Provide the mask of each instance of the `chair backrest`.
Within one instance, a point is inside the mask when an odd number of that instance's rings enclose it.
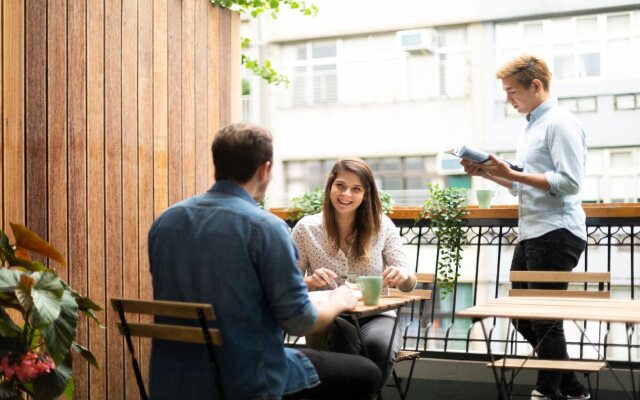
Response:
[[[135,356],[131,337],[140,337],[190,343],[204,344],[207,348],[213,373],[216,381],[220,399],[225,399],[219,373],[220,369],[212,345],[221,345],[222,341],[219,329],[208,328],[207,321],[216,320],[211,304],[168,301],[161,301],[112,298],[111,302],[113,309],[120,315],[120,321],[117,325],[121,334],[125,336],[126,342],[132,357],[133,366],[142,399],[146,400],[148,398],[145,390],[138,362]],[[131,322],[126,320],[126,313],[131,313],[196,320],[199,322],[200,327],[186,326],[176,324]]]
[[[559,283],[580,283],[584,284],[583,290],[576,290],[572,289],[564,290],[540,289],[509,289],[509,296],[529,296],[552,297],[568,297],[591,298],[610,298],[609,286],[610,282],[610,272],[571,272],[549,271],[511,271],[510,276],[510,282]],[[597,290],[587,290],[591,285],[588,284],[597,284]]]
[[[158,301],[123,299],[114,299],[110,301],[117,312],[120,305],[124,313],[133,313],[198,320],[201,314],[205,321],[212,321],[216,319],[211,304],[164,301]],[[129,332],[132,337],[143,337],[183,342],[206,344],[206,339],[201,327],[191,327],[169,324],[147,323],[127,322]],[[209,328],[208,332],[213,345],[222,345],[220,333],[218,329]],[[119,321],[118,325],[119,331],[123,335],[123,321]]]

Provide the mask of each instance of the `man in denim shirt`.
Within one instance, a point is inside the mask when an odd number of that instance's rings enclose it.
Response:
[[[518,143],[516,158],[517,164],[523,167],[522,173],[510,168],[508,164],[494,156],[490,156],[491,161],[481,165],[466,161],[461,162],[468,174],[481,176],[505,187],[518,197],[519,225],[518,242],[514,251],[511,270],[548,271],[571,271],[577,264],[586,246],[585,216],[578,193],[582,182],[587,151],[585,133],[573,115],[558,105],[557,99],[551,97],[549,93],[551,74],[545,62],[535,56],[521,55],[506,63],[495,75],[501,80],[509,102],[518,112],[526,115],[526,124]],[[562,321],[520,321],[513,322],[517,329],[534,348],[540,342],[537,352],[541,359],[568,359]],[[589,400],[590,396],[573,372],[549,371],[539,371],[536,388],[531,394],[531,400],[559,398]],[[542,283],[513,283],[514,288],[567,289],[568,284]]]
[[[333,321],[338,314],[355,306],[352,292],[344,286],[336,289],[326,302],[312,304],[296,262],[296,251],[284,221],[257,207],[256,202],[263,200],[271,177],[272,153],[272,136],[265,130],[252,124],[232,124],[218,131],[212,146],[216,183],[209,191],[181,202],[167,209],[154,223],[149,234],[149,253],[155,299],[211,303],[217,320],[211,325],[220,329],[223,344],[215,349],[221,369],[220,374],[227,399],[333,398],[364,399],[375,393],[381,382],[381,371],[369,360],[359,356],[286,348],[283,344],[283,331],[299,336],[321,329]],[[153,399],[200,399],[215,397],[217,393],[206,349],[200,345],[155,340],[152,345],[150,373],[150,391]]]

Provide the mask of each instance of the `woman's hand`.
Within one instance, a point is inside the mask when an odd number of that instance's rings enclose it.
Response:
[[[337,274],[329,269],[325,268],[319,268],[314,271],[312,275],[305,277],[305,282],[307,285],[308,289],[312,290],[322,288],[326,286],[330,286],[335,285],[335,281],[334,281],[337,276]]]
[[[389,266],[382,272],[383,282],[383,287],[395,287],[400,289],[411,290],[415,284],[415,280],[411,278],[415,275],[409,271],[405,268],[398,267],[394,266]]]

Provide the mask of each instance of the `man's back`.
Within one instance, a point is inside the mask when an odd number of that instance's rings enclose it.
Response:
[[[281,325],[291,329],[308,329],[315,316],[299,272],[295,265],[295,251],[283,221],[259,209],[244,190],[232,183],[218,182],[209,192],[193,197],[170,208],[155,222],[149,234],[149,252],[155,299],[212,303],[216,317],[215,325],[221,329],[223,346],[217,349],[225,391],[234,399],[251,398],[267,394],[282,394],[293,374],[305,375],[303,371],[291,364],[290,356],[283,347]],[[151,367],[151,393],[154,398],[209,398],[215,392],[206,350],[203,346],[157,341],[153,344]],[[302,325],[290,321],[302,316]]]

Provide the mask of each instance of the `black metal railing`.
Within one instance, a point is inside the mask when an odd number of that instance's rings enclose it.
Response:
[[[469,319],[457,318],[456,311],[506,294],[510,284],[508,278],[512,252],[517,239],[517,218],[472,218],[465,221],[465,230],[468,243],[465,247],[463,265],[458,282],[453,292],[443,299],[439,294],[435,283],[433,301],[421,312],[417,304],[406,307],[402,313],[407,322],[404,334],[404,349],[419,350],[427,357],[474,360],[487,360],[485,340]],[[613,298],[636,299],[640,290],[635,263],[635,258],[640,245],[640,217],[587,217],[587,249],[575,271],[586,271],[610,272],[612,277],[609,289]],[[565,323],[569,351],[572,358],[583,359],[605,358],[617,365],[625,365],[630,358],[634,363],[640,362],[640,340],[631,327],[589,322],[580,322],[587,335]],[[435,272],[438,259],[438,244],[436,236],[429,226],[429,220],[394,219],[406,246],[406,253],[412,257],[416,272]],[[498,345],[502,352],[507,342],[507,322],[503,319],[492,319],[489,332],[492,349]],[[531,350],[524,340],[513,337],[509,340],[511,354],[525,354]],[[627,334],[632,336],[631,358],[627,351]]]

